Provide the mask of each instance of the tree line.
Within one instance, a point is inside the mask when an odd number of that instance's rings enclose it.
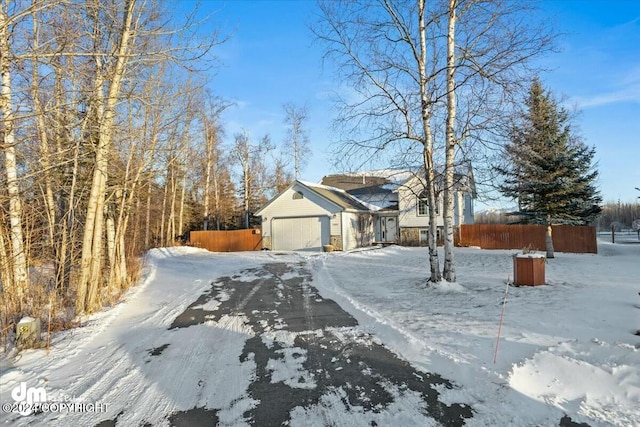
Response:
[[[226,37],[196,25],[195,13],[181,15],[167,10],[168,2],[27,0],[0,2],[0,69],[2,73],[2,91],[0,95],[0,216],[0,266],[2,330],[21,316],[47,305],[71,316],[94,312],[114,300],[138,277],[141,253],[152,247],[170,245],[189,229],[229,229],[253,226],[251,213],[291,182],[290,158],[295,157],[296,174],[303,166],[308,142],[305,130],[307,108],[288,103],[283,109],[291,150],[278,149],[267,134],[259,138],[242,131],[232,136],[227,144],[221,116],[229,104],[213,95],[207,71],[216,66],[215,49]]]
[[[599,231],[611,231],[612,225],[616,231],[633,229],[634,223],[636,221],[640,221],[640,203],[633,203],[611,202],[611,201],[604,204],[601,213],[595,222],[595,225]]]
[[[635,221],[640,221],[640,203],[632,203],[614,202],[610,201],[603,204],[600,213],[587,224],[595,226],[598,231],[603,232],[611,231],[612,225],[616,231],[633,229],[633,225]],[[482,224],[511,224],[521,222],[521,218],[513,215],[511,211],[497,210],[492,211],[487,211],[477,212],[474,219],[475,223]]]

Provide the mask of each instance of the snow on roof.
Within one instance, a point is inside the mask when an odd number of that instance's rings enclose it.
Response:
[[[298,180],[298,182],[316,191],[333,202],[345,208],[351,208],[359,210],[367,210],[376,211],[382,208],[366,202],[352,195],[341,189],[321,184],[313,183],[306,181]]]

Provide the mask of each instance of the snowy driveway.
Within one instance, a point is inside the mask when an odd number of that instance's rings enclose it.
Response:
[[[72,399],[103,404],[104,412],[47,412],[23,417],[15,414],[6,422],[11,425],[168,426],[256,425],[260,426],[299,425],[399,426],[462,425],[472,414],[471,408],[462,402],[440,402],[441,391],[456,387],[440,376],[416,370],[358,327],[356,320],[331,300],[322,298],[312,284],[309,261],[294,254],[219,255],[163,250],[153,252],[150,261],[150,274],[145,283],[131,293],[123,304],[91,321],[87,326],[59,338],[50,357],[37,361],[43,352],[26,352],[23,360],[3,374],[0,383],[3,404],[11,389],[21,382],[45,388],[50,401]]]

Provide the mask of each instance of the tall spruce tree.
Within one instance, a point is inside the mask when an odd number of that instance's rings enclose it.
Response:
[[[505,147],[504,163],[495,168],[504,179],[499,188],[503,195],[516,199],[518,203],[518,211],[513,213],[521,218],[520,223],[543,224],[547,225],[546,240],[547,258],[554,258],[552,232],[552,225],[559,224],[585,225],[593,220],[600,212],[602,199],[596,187],[598,173],[594,164],[595,149],[586,145],[572,131],[569,115],[565,108],[560,107],[549,91],[545,90],[539,80],[535,79],[525,102],[526,110],[511,132],[510,141]]]

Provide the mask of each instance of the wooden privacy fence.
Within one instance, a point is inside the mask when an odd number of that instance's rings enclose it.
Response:
[[[254,251],[261,250],[261,246],[262,235],[260,229],[248,229],[244,230],[216,231],[190,231],[190,245],[203,248],[215,252],[225,252]]]
[[[495,224],[468,224],[460,227],[460,246],[478,246],[484,249],[518,249],[529,248],[533,250],[546,251],[546,225],[517,225]],[[582,253],[597,253],[596,228],[589,226],[579,226],[559,225],[552,227],[552,231],[554,250],[559,252]]]

